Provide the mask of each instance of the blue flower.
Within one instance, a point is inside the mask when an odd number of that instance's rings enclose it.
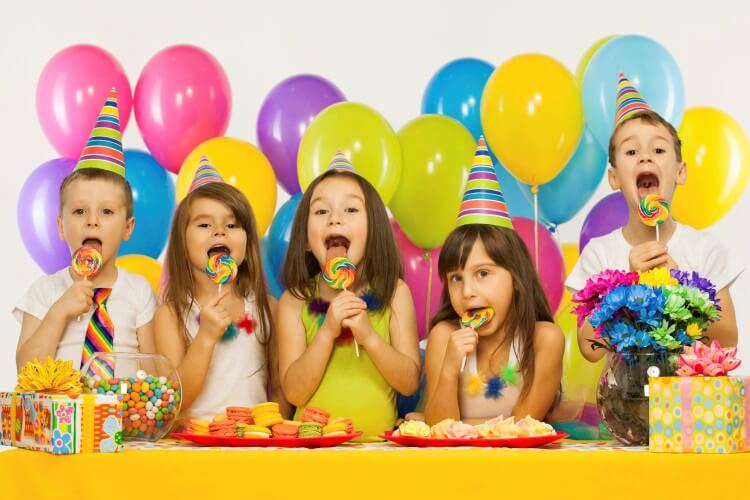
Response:
[[[62,433],[59,429],[55,429],[53,433],[52,441],[51,442],[54,455],[55,454],[67,454],[72,452],[71,448],[69,445],[72,439],[70,433]]]

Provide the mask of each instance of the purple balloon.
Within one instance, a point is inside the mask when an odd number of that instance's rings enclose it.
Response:
[[[274,87],[266,98],[262,105],[257,122],[258,145],[269,160],[282,187],[292,196],[301,191],[298,179],[297,164],[297,157],[300,141],[311,121],[323,110],[330,105],[347,100],[345,96],[334,84],[319,76],[303,74],[290,77]]]
[[[591,209],[584,222],[581,231],[579,241],[579,252],[582,252],[585,247],[591,239],[609,234],[609,233],[626,225],[629,216],[627,203],[620,191],[609,195],[602,199]]]
[[[58,215],[59,207],[59,188],[64,178],[71,173],[77,162],[73,159],[59,158],[44,163],[35,169],[27,179],[21,189],[17,209],[17,218],[19,230],[25,247],[35,262],[48,274],[54,273],[67,266],[70,260],[70,252],[65,241],[60,239],[56,220]]]

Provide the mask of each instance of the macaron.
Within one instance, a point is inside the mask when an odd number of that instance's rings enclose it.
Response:
[[[251,415],[252,415],[254,419],[256,415],[267,412],[275,413],[279,413],[279,407],[278,403],[272,402],[264,402],[266,403],[261,403],[253,407],[251,411]]]
[[[251,408],[241,407],[227,407],[226,412],[227,418],[236,422],[242,422],[248,424],[252,424],[253,422],[252,416],[251,412],[252,412]]]
[[[245,433],[245,431],[250,424],[242,423],[243,422],[238,422],[236,426],[236,436],[239,437],[244,437]]]
[[[280,413],[274,413],[266,412],[258,415],[254,417],[254,423],[261,426],[270,428],[271,427],[278,424],[280,424],[284,421]]]
[[[265,427],[258,425],[249,425],[245,427],[244,436],[246,438],[271,438],[271,430]]]
[[[273,438],[296,438],[298,434],[298,426],[291,425],[289,424],[281,423],[275,425],[271,428],[272,432]]]
[[[304,410],[301,418],[302,422],[316,422],[324,426],[328,424],[330,413],[322,409],[310,406]]]
[[[229,420],[223,421],[217,421],[209,423],[209,434],[217,436],[236,436],[236,422]]]
[[[191,434],[208,435],[209,433],[209,422],[204,420],[196,419],[190,419],[190,420],[185,427],[184,431]]]
[[[350,434],[354,433],[354,428],[352,420],[348,418],[342,417],[338,417],[340,418],[331,419],[329,422],[329,426],[330,424],[339,423],[344,423],[346,426],[346,434]]]
[[[313,437],[320,437],[322,434],[322,425],[316,422],[303,422],[299,427],[298,434],[300,438]]]
[[[347,424],[344,422],[338,422],[336,423],[330,423],[324,427],[323,427],[322,431],[324,436],[332,436],[347,435]]]

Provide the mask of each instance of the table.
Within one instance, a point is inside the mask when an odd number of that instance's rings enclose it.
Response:
[[[459,448],[428,449],[404,448],[387,444],[352,445],[318,450],[243,448],[199,448],[182,442],[168,441],[156,444],[130,443],[122,453],[58,456],[25,450],[13,450],[0,453],[0,481],[3,499],[28,498],[68,498],[81,500],[89,498],[156,498],[160,500],[208,498],[231,495],[233,499],[313,498],[363,500],[368,498],[387,499],[449,498],[482,500],[496,498],[582,498],[613,499],[698,498],[702,495],[716,495],[745,476],[750,468],[750,454],[712,455],[648,453],[644,448],[626,448],[610,442],[565,441],[536,450]]]

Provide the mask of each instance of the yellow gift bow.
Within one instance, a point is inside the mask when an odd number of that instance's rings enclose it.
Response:
[[[82,391],[81,376],[79,371],[73,368],[71,361],[56,360],[49,356],[41,363],[37,358],[25,364],[18,374],[18,383],[14,391],[21,392],[63,393],[72,398],[79,396]]]

